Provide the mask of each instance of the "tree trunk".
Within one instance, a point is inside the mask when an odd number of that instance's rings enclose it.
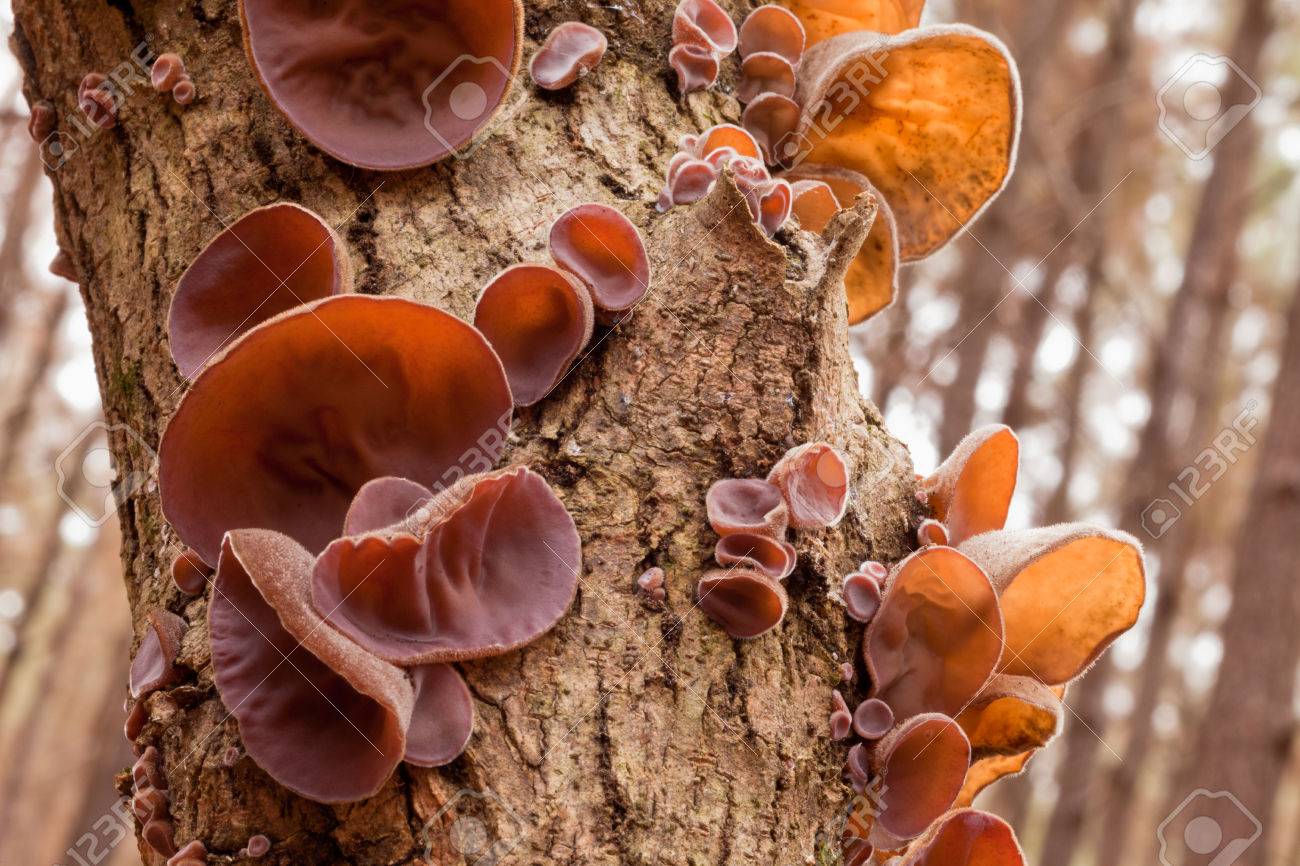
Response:
[[[513,845],[516,863],[802,863],[814,856],[814,838],[847,799],[840,775],[845,753],[825,736],[830,691],[858,638],[832,596],[842,574],[863,558],[897,559],[917,513],[909,459],[856,391],[840,277],[868,228],[871,212],[865,205],[837,219],[824,238],[783,232],[771,243],[755,228],[734,188],[724,183],[705,201],[658,216],[650,206],[678,136],[739,115],[726,87],[677,102],[666,61],[672,1],[593,7],[570,0],[530,2],[525,26],[530,48],[560,21],[578,17],[610,34],[610,51],[600,68],[567,94],[533,94],[470,159],[384,176],[343,166],[306,144],[263,97],[244,57],[235,5],[19,1],[14,46],[25,70],[28,100],[50,99],[65,125],[83,73],[128,63],[138,43],[184,56],[201,96],[185,110],[143,85],[124,102],[116,128],[91,135],[55,175],[57,220],[80,272],[107,418],[154,444],[185,388],[163,345],[167,307],[176,277],[209,239],[244,211],[282,198],[297,201],[323,214],[349,243],[360,292],[404,294],[469,317],[479,286],[508,263],[543,259],[546,226],[567,207],[588,199],[616,204],[644,229],[655,275],[647,302],[607,336],[540,408],[518,415],[507,462],[529,462],[556,486],[583,534],[585,565],[577,602],[555,630],[523,651],[461,666],[476,699],[477,727],[467,753],[443,770],[404,769],[372,800],[341,808],[296,799],[245,759],[229,770],[220,758],[239,738],[213,688],[206,639],[206,602],[182,599],[166,579],[172,539],[151,486],[120,506],[127,590],[138,635],[146,612],[162,604],[190,620],[181,660],[195,672],[182,686],[152,696],[143,740],[158,747],[169,775],[177,842],[200,838],[212,852],[231,856],[258,832],[275,841],[272,863],[462,863],[446,830],[460,809],[483,821],[489,835]],[[788,582],[792,609],[780,631],[753,642],[735,642],[694,609],[694,587],[714,544],[704,516],[703,492],[717,477],[761,475],[790,445],[823,437],[846,449],[857,469],[850,517],[835,531],[800,535],[801,567]],[[136,438],[115,430],[111,443],[121,471],[150,471],[154,457]],[[652,564],[668,572],[668,604],[647,607],[634,592],[634,578]]]
[[[1257,820],[1264,834],[1235,861],[1246,866],[1267,865],[1274,804],[1295,726],[1293,706],[1296,666],[1300,658],[1300,631],[1294,626],[1300,615],[1300,585],[1295,578],[1295,563],[1300,560],[1300,538],[1294,530],[1300,523],[1300,406],[1293,397],[1300,389],[1300,293],[1292,301],[1277,379],[1273,386],[1269,420],[1258,462],[1260,467],[1249,500],[1250,506],[1237,541],[1233,567],[1233,601],[1222,630],[1223,661],[1195,738],[1169,799],[1175,808],[1193,791],[1230,792],[1250,815],[1242,816],[1237,805],[1226,798],[1196,800],[1184,808],[1206,813],[1222,829],[1225,844],[1250,833]],[[1244,741],[1237,734],[1245,729],[1256,733]]]

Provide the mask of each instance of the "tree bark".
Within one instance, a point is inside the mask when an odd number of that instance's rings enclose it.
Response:
[[[181,655],[193,678],[148,700],[150,719],[140,743],[158,746],[169,777],[177,842],[200,838],[212,852],[231,857],[256,832],[276,842],[270,863],[464,863],[446,830],[459,810],[471,812],[524,863],[802,863],[814,856],[814,838],[848,798],[839,777],[845,754],[825,737],[829,693],[858,638],[832,596],[842,574],[863,558],[896,559],[917,516],[910,460],[856,391],[840,276],[870,224],[865,204],[836,220],[822,239],[802,232],[765,240],[728,183],[696,206],[656,215],[650,206],[678,136],[740,115],[728,87],[677,101],[666,62],[672,1],[596,7],[565,0],[528,3],[528,52],[554,24],[577,17],[609,33],[610,51],[600,68],[567,94],[534,94],[468,159],[385,176],[343,166],[308,146],[261,95],[244,56],[235,4],[212,0],[183,4],[19,1],[14,46],[25,69],[28,101],[51,100],[65,123],[82,74],[127,63],[139,42],[184,56],[201,97],[186,110],[143,86],[125,101],[116,128],[92,135],[54,176],[59,231],[80,271],[106,416],[140,435],[113,434],[112,447],[121,471],[150,471],[158,435],[185,388],[163,346],[167,306],[176,278],[209,238],[244,211],[279,199],[296,200],[324,215],[349,242],[361,292],[403,294],[469,317],[478,288],[506,264],[544,258],[545,227],[565,209],[584,200],[615,203],[644,229],[655,273],[650,294],[632,318],[609,333],[541,407],[518,415],[506,463],[528,462],[551,481],[574,516],[584,541],[585,566],[575,607],[550,634],[521,652],[461,666],[476,699],[477,726],[467,753],[444,770],[404,769],[371,801],[331,808],[293,797],[246,759],[227,769],[220,760],[239,734],[213,690],[203,600],[183,600],[165,577],[174,546],[152,487],[137,492],[120,507],[127,590],[138,636],[146,611],[165,605],[191,622]],[[761,475],[788,447],[818,437],[840,444],[856,465],[850,517],[835,531],[800,534],[801,568],[788,580],[792,609],[780,631],[753,642],[735,642],[694,609],[694,587],[714,544],[702,510],[704,491],[718,477]],[[652,564],[668,572],[668,604],[647,607],[634,592],[635,576]]]

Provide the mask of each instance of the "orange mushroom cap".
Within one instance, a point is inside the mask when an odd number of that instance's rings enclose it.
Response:
[[[723,628],[733,638],[755,638],[778,626],[782,620],[788,604],[787,594],[779,582],[758,572],[739,568],[706,572],[697,585],[697,602],[700,609]]]
[[[1032,677],[1050,686],[1075,680],[1117,638],[1135,624],[1145,598],[1146,584],[1141,543],[1128,533],[1077,523],[1027,530],[1003,530],[977,535],[959,548],[986,570],[998,596],[1006,625],[1006,651],[1001,668],[1004,673]]]
[[[971,806],[977,796],[990,785],[1004,778],[1021,773],[1037,750],[1031,750],[1015,755],[994,755],[974,760],[971,765],[954,805],[961,808]]]
[[[938,468],[921,483],[921,490],[925,493],[935,519],[947,526],[949,543],[956,546],[974,535],[1003,528],[1017,483],[1019,460],[1019,442],[1014,432],[1004,425],[996,424],[979,428],[966,436]]]
[[[548,241],[551,254],[559,267],[576,276],[589,291],[599,322],[610,325],[619,320],[637,304],[649,289],[651,278],[649,262],[640,232],[621,212],[607,205],[588,203],[570,209],[560,216],[551,227]]]
[[[829,165],[804,162],[780,175],[793,183],[812,181],[823,183],[831,189],[838,210],[852,207],[859,194],[870,194],[877,203],[876,216],[868,235],[844,278],[850,325],[862,323],[889,306],[897,295],[897,273],[900,262],[897,231],[893,213],[884,199],[864,176],[854,171]],[[822,196],[804,204],[802,214],[800,201],[796,195],[793,212],[800,217],[801,227],[820,233],[835,212],[827,213],[830,203]]]
[[[695,156],[702,159],[708,157],[712,152],[724,148],[731,148],[737,155],[758,159],[762,158],[761,148],[755,138],[744,128],[728,123],[716,125],[701,133],[694,145]]]
[[[474,324],[493,346],[502,361],[516,406],[529,406],[543,399],[562,378],[591,336],[594,324],[594,313],[591,295],[582,283],[559,269],[541,265],[521,264],[507,268],[492,279],[483,290],[476,305]]]
[[[191,378],[223,348],[253,327],[299,305],[352,290],[352,275],[346,249],[331,227],[312,211],[292,203],[278,203],[250,211],[215,237],[192,262],[178,282],[169,312],[168,327],[170,350],[183,376]]]
[[[761,94],[770,92],[789,97],[794,95],[796,87],[796,74],[794,65],[779,53],[763,51],[748,55],[741,64],[741,77],[736,94],[741,103],[747,103],[755,99]]]
[[[739,49],[741,57],[745,59],[756,53],[769,52],[781,55],[793,66],[798,66],[804,50],[806,39],[803,26],[796,15],[779,5],[769,4],[757,8],[746,17],[739,29]]]
[[[814,442],[793,448],[782,457],[769,473],[768,480],[779,488],[789,509],[791,525],[799,529],[818,529],[832,527],[842,519],[847,509],[850,472],[846,457],[833,446],[823,442]]]
[[[899,866],[1024,866],[1024,858],[1012,827],[995,815],[972,809],[958,809],[941,816],[925,834],[908,851]]]
[[[605,35],[597,29],[581,22],[569,21],[560,24],[550,31],[541,48],[532,58],[529,68],[531,79],[540,87],[547,90],[559,90],[573,84],[580,76],[584,76],[598,65],[606,52],[608,44]]]
[[[978,759],[994,755],[1018,755],[1044,746],[1059,733],[1062,721],[1062,695],[1064,687],[1049,687],[1030,677],[1000,674],[993,677],[957,718],[971,742],[974,756]]]
[[[296,308],[249,331],[198,375],[167,427],[160,446],[160,485],[164,512],[184,542],[208,562],[216,562],[223,533],[234,528],[275,528],[317,552],[339,535],[354,494],[370,479],[391,475],[408,478],[436,490],[448,472],[461,472],[460,462],[468,452],[489,465],[501,454],[512,401],[501,361],[481,334],[469,325],[433,307],[399,298],[344,295]]]
[[[690,44],[724,56],[735,50],[738,42],[738,34],[735,24],[725,10],[714,0],[681,0],[675,11],[672,29],[672,40],[675,45]]]
[[[536,639],[554,626],[572,603],[581,569],[581,541],[571,516],[543,478],[522,466],[463,478],[406,521],[383,530],[338,539],[327,547],[313,566],[312,597],[317,609],[342,633],[383,660],[403,665],[428,664],[498,655]]]
[[[481,133],[502,105],[513,82],[521,58],[523,11],[520,0],[417,0],[401,4],[390,0],[343,0],[326,8],[312,0],[239,0],[246,52],[265,93],[291,124],[321,150],[350,165],[379,170],[402,170],[425,166],[464,149]]]
[[[962,729],[950,718],[936,712],[911,717],[881,740],[873,756],[874,769],[882,776],[880,801],[881,809],[870,837],[876,848],[897,848],[896,841],[914,838],[924,832],[931,823],[950,808],[960,789],[970,763],[970,746]]]
[[[793,572],[797,559],[795,548],[786,541],[758,533],[739,532],[724,535],[715,546],[715,558],[721,566],[740,566],[760,572],[769,577],[779,580],[786,578]]]
[[[267,529],[232,530],[224,539],[208,615],[215,681],[223,702],[238,721],[241,738],[249,755],[278,782],[305,797],[324,803],[356,801],[373,795],[382,787],[405,754],[415,692],[402,671],[378,659],[327,625],[309,602],[312,555],[291,538]]]
[[[805,111],[801,132],[805,161],[839,166],[865,175],[889,203],[895,217],[902,261],[912,261],[929,255],[960,233],[1004,189],[1015,163],[1021,113],[1020,85],[1016,65],[1004,45],[993,36],[961,24],[911,30],[895,37],[873,33],[848,33],[817,43],[804,55],[796,98]]]
[[[808,46],[843,33],[870,31],[885,34],[896,34],[919,25],[924,6],[924,0],[777,0],[785,7],[792,11],[800,20],[806,32]]]
[[[872,695],[888,702],[898,719],[929,711],[954,715],[963,709],[994,672],[1002,656],[1004,626],[994,589],[987,575],[974,561],[951,547],[932,546],[921,549],[900,562],[888,582],[883,601],[866,631],[862,651],[873,682]]]

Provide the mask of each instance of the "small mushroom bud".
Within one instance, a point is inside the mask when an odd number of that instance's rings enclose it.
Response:
[[[607,48],[607,40],[602,32],[591,26],[580,22],[570,21],[558,25],[547,36],[541,49],[534,55],[529,67],[530,76],[536,85],[547,90],[557,90],[567,87],[596,67],[603,57]]]
[[[85,86],[79,98],[79,107],[91,122],[103,129],[110,129],[116,125],[117,106],[115,98],[112,93],[100,86]]]
[[[167,862],[166,866],[206,866],[208,859],[208,853],[204,844],[198,840],[192,840],[174,854]]]
[[[237,765],[239,761],[242,757],[243,753],[237,746],[231,745],[226,748],[222,755],[221,762],[224,767],[229,769]]]
[[[739,29],[738,36],[739,51],[742,58],[747,58],[756,53],[769,52],[779,54],[793,66],[797,66],[802,56],[806,40],[804,28],[797,16],[781,6],[769,4],[757,8],[747,16]]]
[[[677,44],[669,51],[669,64],[676,74],[679,91],[684,94],[709,88],[717,81],[720,69],[718,55],[706,48],[690,44]]]
[[[703,612],[716,622],[733,638],[755,638],[778,626],[782,620],[788,603],[786,592],[779,582],[758,572],[741,569],[727,571],[717,570],[706,573],[697,586],[698,605]]]
[[[931,545],[949,545],[949,535],[946,526],[939,521],[927,518],[918,525],[917,532],[918,541],[922,546]]]
[[[145,842],[156,852],[165,857],[170,857],[176,853],[176,847],[174,841],[172,822],[168,818],[155,817],[143,826],[141,835]]]
[[[163,609],[155,609],[147,615],[147,629],[130,668],[130,688],[132,696],[138,700],[148,693],[180,681],[185,675],[175,664],[187,623],[177,615]]]
[[[894,714],[890,707],[880,699],[870,698],[860,703],[853,713],[853,729],[862,738],[868,740],[874,740],[884,736],[894,726]]]
[[[80,283],[80,274],[70,255],[61,247],[49,265],[49,271],[54,275],[75,283]]]
[[[832,691],[832,709],[829,720],[831,738],[838,741],[846,738],[849,734],[852,723],[852,715],[841,692],[837,689]]]
[[[879,583],[867,575],[857,571],[845,577],[842,585],[841,594],[849,616],[856,621],[863,623],[869,622],[878,610],[881,602],[881,591]]]
[[[475,309],[474,324],[493,346],[503,363],[515,406],[530,406],[545,398],[563,379],[573,361],[590,339],[594,323],[592,296],[582,283],[559,269],[540,265],[523,264],[509,267],[494,277],[481,292]]]
[[[774,93],[787,97],[793,97],[796,87],[796,76],[795,69],[789,61],[780,55],[772,52],[759,52],[746,57],[741,66],[741,77],[737,90],[737,98],[743,103],[748,103],[765,93]]]
[[[848,499],[849,468],[845,457],[834,447],[826,443],[815,442],[794,448],[787,452],[769,473],[768,480],[780,488],[790,512],[791,525],[800,529],[816,529],[832,527],[840,521],[846,512]]]
[[[196,89],[189,75],[183,75],[174,85],[171,91],[174,101],[179,105],[186,106],[193,102],[196,97]]]
[[[864,743],[856,743],[849,751],[846,762],[846,769],[850,778],[851,784],[855,791],[861,793],[870,779],[870,772],[867,749]]]
[[[32,105],[27,128],[29,136],[37,143],[43,143],[55,130],[57,117],[53,106],[47,101],[42,100]]]
[[[788,96],[772,92],[756,95],[746,107],[742,115],[742,126],[758,142],[764,161],[769,164],[776,164],[779,160],[775,150],[784,144],[790,143],[802,112],[798,104]],[[801,215],[801,227],[813,231],[821,231],[805,224]]]
[[[841,681],[846,684],[852,684],[856,673],[853,664],[849,662],[843,662],[840,666],[840,671]]]
[[[124,724],[124,735],[127,741],[132,743],[138,738],[149,718],[149,714],[145,705],[144,701],[136,701],[129,710]]]
[[[665,576],[662,568],[652,567],[637,578],[637,585],[640,591],[656,601],[662,602],[666,600],[666,592],[664,588]]]
[[[156,58],[150,72],[150,83],[157,92],[171,92],[176,85],[183,79],[187,77],[184,62],[178,54],[171,52],[166,52]]]
[[[740,566],[758,571],[771,578],[781,580],[789,576],[794,570],[797,559],[795,548],[789,543],[763,534],[743,532],[724,535],[715,546],[715,558],[721,566]]]
[[[258,858],[263,856],[269,852],[271,845],[270,840],[264,835],[258,834],[249,838],[246,847],[247,855],[254,858]]]
[[[675,11],[672,30],[673,45],[691,44],[719,55],[730,54],[736,47],[739,39],[736,26],[725,10],[714,0],[682,0]]]
[[[783,539],[788,525],[788,511],[779,488],[771,483],[761,479],[724,479],[713,483],[706,495],[706,511],[711,527],[721,537],[736,533],[760,534],[775,539]]]
[[[622,318],[644,297],[650,286],[651,272],[643,241],[637,228],[619,211],[606,205],[589,203],[572,208],[560,216],[551,227],[548,238],[550,253],[559,267],[577,277],[588,288],[599,322],[611,325]]]
[[[190,596],[200,595],[206,587],[213,570],[201,559],[195,551],[187,547],[182,550],[173,560],[170,570],[173,582],[180,591]]]

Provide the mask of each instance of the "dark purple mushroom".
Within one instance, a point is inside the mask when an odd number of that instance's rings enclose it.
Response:
[[[773,579],[782,580],[793,572],[797,559],[795,548],[784,540],[760,533],[738,532],[722,536],[715,548],[715,559],[721,566],[740,566],[760,572]]]
[[[439,495],[405,528],[341,538],[329,545],[314,565],[312,595],[316,606],[338,630],[381,658],[404,666],[495,656],[533,640],[550,629],[567,610],[574,596],[581,567],[581,542],[571,515],[543,478],[523,466],[467,477]]]
[[[149,720],[149,713],[142,699],[134,703],[129,709],[123,728],[126,740],[133,743],[140,735],[145,725]]]
[[[547,35],[542,47],[534,56],[529,66],[530,76],[536,85],[547,90],[558,90],[568,86],[587,74],[599,64],[607,49],[607,39],[601,31],[584,23],[569,20],[557,26]]]
[[[50,273],[74,283],[80,283],[80,276],[78,268],[66,250],[60,248],[48,267]]]
[[[311,606],[309,589],[314,557],[291,538],[265,529],[234,530],[225,536],[209,609],[209,626],[215,682],[223,702],[238,721],[240,736],[250,757],[279,783],[307,798],[325,803],[357,801],[373,795],[385,784],[407,751],[407,732],[416,695],[404,672],[379,660],[329,626]]]
[[[152,691],[174,684],[184,678],[184,672],[175,665],[187,624],[180,616],[163,609],[154,609],[147,614],[147,629],[131,665],[130,672],[130,689],[132,697],[137,700]]]
[[[170,857],[176,853],[172,822],[169,818],[156,817],[144,825],[140,835],[149,847],[159,854],[165,857]]]
[[[530,406],[542,400],[560,382],[591,336],[594,325],[593,294],[580,282],[559,269],[541,265],[521,264],[509,267],[493,278],[482,291],[475,308],[474,325],[489,341],[503,362],[515,406]]]
[[[308,209],[289,203],[280,203],[252,210],[219,234],[199,253],[179,280],[170,307],[168,326],[170,350],[183,376],[191,378],[218,353],[250,329],[290,309],[328,296],[350,292],[352,284],[351,268],[341,240],[324,220]]]
[[[471,326],[436,308],[400,298],[342,295],[287,312],[245,334],[197,377],[166,429],[161,443],[159,478],[164,512],[180,537],[207,562],[216,562],[224,532],[244,527],[274,528],[316,553],[339,536],[354,495],[368,480],[389,475],[408,478],[432,489],[444,483],[469,452],[490,466],[505,444],[499,432],[509,426],[511,398],[502,364],[484,337]]]
[[[407,737],[407,744],[404,760],[413,765],[425,767],[443,766],[453,760],[463,752],[472,734],[474,720],[473,703],[468,689],[463,679],[450,665],[443,664],[420,665],[410,670],[415,692],[415,702]]]
[[[651,278],[650,266],[640,232],[621,212],[607,205],[588,203],[570,209],[560,216],[551,227],[548,242],[551,255],[559,267],[578,277],[590,293],[598,320],[603,324],[611,324],[619,320],[638,303],[649,289]]]
[[[192,840],[176,852],[167,862],[166,866],[205,866],[208,861],[208,852],[204,844],[198,840]]]
[[[860,703],[853,713],[853,729],[862,739],[873,740],[881,738],[892,729],[895,719],[894,714],[889,705],[878,699],[870,698]]]
[[[151,786],[136,789],[132,797],[131,806],[132,812],[143,826],[156,817],[168,818],[168,811],[170,800],[166,793]]]
[[[788,511],[779,488],[763,479],[724,479],[714,483],[706,495],[706,512],[711,526],[718,535],[723,537],[736,533],[762,534],[782,541],[788,525]]]
[[[417,0],[402,4],[344,0],[327,8],[311,0],[240,0],[246,50],[261,84],[271,101],[300,132],[328,154],[351,165],[378,170],[402,170],[425,166],[465,149],[480,135],[506,99],[521,59],[523,11],[519,0]]]
[[[698,605],[703,612],[716,622],[733,638],[755,638],[779,625],[783,618],[788,602],[786,592],[779,582],[758,572],[741,569],[717,570],[707,572],[697,585]]]

